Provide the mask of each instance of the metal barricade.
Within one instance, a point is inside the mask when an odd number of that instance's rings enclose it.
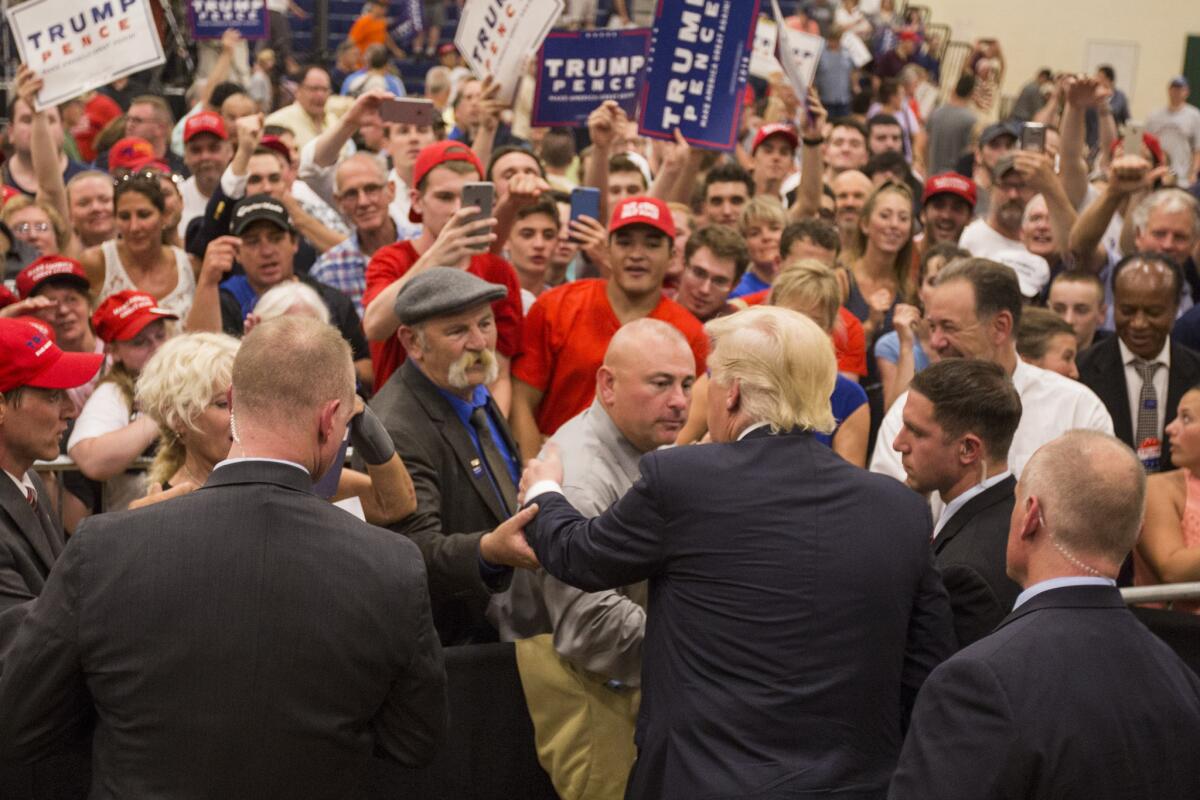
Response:
[[[1165,584],[1147,586],[1128,587],[1120,589],[1123,601],[1128,605],[1133,605],[1151,603],[1171,603],[1175,601],[1190,600],[1200,600],[1200,582]]]

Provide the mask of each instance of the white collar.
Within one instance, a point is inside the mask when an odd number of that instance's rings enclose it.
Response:
[[[760,422],[751,425],[744,429],[737,437],[736,441],[740,441],[748,436],[752,432],[761,428],[767,427],[771,424],[768,422]]]
[[[1014,605],[1014,610],[1037,595],[1050,590],[1070,586],[1116,586],[1116,581],[1110,578],[1085,576],[1066,576],[1042,581],[1027,588],[1018,595]]]
[[[1006,470],[971,487],[956,497],[945,506],[934,529],[933,535],[935,539],[942,529],[963,506],[973,498],[990,488],[1000,483],[1012,475],[1011,470]]]
[[[30,477],[28,472],[19,478],[6,470],[0,470],[12,480],[21,491],[22,495],[26,497],[32,492],[34,497],[37,498],[37,491]]]
[[[1140,359],[1118,337],[1118,345],[1121,356],[1122,364],[1126,366],[1131,366],[1134,361]],[[1168,337],[1163,346],[1160,352],[1152,361],[1156,362],[1163,365],[1169,370],[1171,365],[1170,358],[1170,337]]]
[[[311,477],[309,470],[298,463],[287,460],[263,457],[238,457],[236,458],[228,458],[216,464],[213,468],[214,471],[222,467],[239,463],[251,461],[284,464],[295,468],[301,471],[307,476]]]

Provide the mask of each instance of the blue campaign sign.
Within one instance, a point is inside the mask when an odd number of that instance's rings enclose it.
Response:
[[[268,29],[268,17],[266,7],[266,0],[187,0],[189,21],[194,39],[219,39],[226,29],[234,29],[239,31],[244,39],[262,39],[267,37]]]
[[[660,0],[656,14],[649,63],[640,103],[639,129],[643,135],[671,140],[677,127],[692,146],[731,152],[735,148],[760,0]]]
[[[615,100],[631,117],[635,115],[640,84],[645,72],[651,36],[650,29],[632,29],[571,32],[553,32],[548,35],[539,54],[538,78],[531,124],[538,126],[584,126],[590,112],[606,100]]]

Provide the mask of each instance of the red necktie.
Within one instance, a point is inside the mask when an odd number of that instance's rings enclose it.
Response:
[[[38,506],[37,495],[35,490],[31,487],[26,487],[27,495],[27,499],[30,505],[36,513]]]

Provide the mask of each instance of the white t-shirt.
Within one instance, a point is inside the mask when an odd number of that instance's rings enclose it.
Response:
[[[184,181],[180,188],[183,205],[182,216],[177,230],[182,241],[185,237],[188,224],[193,218],[202,216],[205,212],[209,199],[201,193],[196,183],[196,179],[194,175]]]
[[[131,415],[131,410],[116,384],[108,380],[97,386],[79,414],[67,445],[68,454],[79,442],[119,430],[134,421],[140,415]],[[126,510],[130,502],[145,495],[145,475],[141,472],[124,472],[104,482],[103,503],[106,511]]]
[[[1007,237],[995,230],[982,219],[976,219],[965,228],[959,240],[959,246],[969,251],[973,256],[990,259],[1009,266],[1017,276],[1024,296],[1033,297],[1039,294],[1050,280],[1049,263],[1043,258],[1032,253],[1018,240]]]

